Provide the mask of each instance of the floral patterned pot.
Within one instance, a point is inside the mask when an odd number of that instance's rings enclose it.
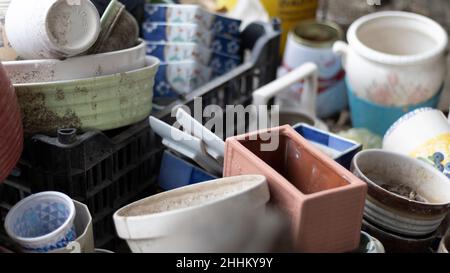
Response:
[[[224,177],[245,174],[260,174],[265,175],[268,181],[271,194],[271,202],[289,217],[291,226],[292,237],[296,250],[303,252],[347,252],[358,248],[360,238],[361,222],[367,186],[343,167],[324,154],[296,132],[290,125],[279,127],[230,138],[226,140],[225,154]]]
[[[420,104],[432,98],[439,90],[444,81],[446,73],[446,60],[444,56],[448,41],[447,33],[439,24],[428,18],[414,13],[391,11],[370,14],[362,17],[355,21],[348,30],[347,37],[349,45],[339,41],[334,44],[334,52],[343,55],[343,63],[350,84],[358,97],[375,103],[387,106],[404,106]]]

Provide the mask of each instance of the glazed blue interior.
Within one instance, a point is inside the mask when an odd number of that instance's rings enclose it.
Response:
[[[23,214],[18,216],[13,223],[13,231],[17,236],[25,238],[33,238],[43,236],[52,232],[62,226],[63,224],[68,218],[70,214],[70,210],[68,206],[62,202],[52,201],[41,201],[34,204],[36,205],[26,208],[23,212]]]
[[[436,108],[438,105],[440,96],[443,88],[433,97],[427,101],[420,104],[412,105],[401,107],[379,105],[360,98],[356,96],[346,78],[349,101],[351,112],[351,116],[353,127],[358,128],[365,128],[382,137],[390,127],[393,124],[401,117],[405,114],[416,109],[424,107],[429,107]]]
[[[340,152],[343,152],[355,146],[355,144],[332,136],[326,133],[303,126],[299,126],[294,128],[296,131],[306,139],[313,142],[327,146],[327,147]]]
[[[193,184],[207,181],[217,179],[217,177],[208,173],[203,170],[176,156],[169,152],[165,151],[162,160],[160,174],[158,178],[158,182],[161,188],[165,190],[170,190],[189,185]]]

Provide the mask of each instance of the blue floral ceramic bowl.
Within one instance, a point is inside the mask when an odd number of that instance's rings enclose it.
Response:
[[[306,124],[301,123],[293,127],[298,133],[322,151],[328,155],[332,158],[338,163],[347,169],[350,169],[351,162],[353,158],[358,152],[362,150],[362,145],[353,141],[349,140],[328,132],[323,131]]]
[[[73,222],[75,217],[75,207],[71,198],[64,194],[57,192],[41,192],[30,196],[17,203],[8,213],[5,220],[5,227],[7,234],[27,252],[46,252],[64,247],[70,242],[76,239],[76,234]]]

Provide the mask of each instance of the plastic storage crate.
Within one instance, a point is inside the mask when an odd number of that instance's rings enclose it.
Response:
[[[5,216],[10,207],[32,192],[51,190],[61,191],[75,199],[88,205],[93,218],[94,235],[96,247],[118,250],[124,241],[117,238],[113,222],[112,215],[117,209],[131,202],[155,193],[164,148],[159,137],[152,132],[146,119],[138,124],[106,132],[92,131],[79,135],[70,130],[61,130],[58,137],[38,135],[26,140],[23,154],[16,171],[9,177],[7,182],[0,184],[0,192],[1,216]],[[203,105],[216,104],[224,108],[227,105],[241,104],[245,106],[251,103],[253,91],[275,79],[279,60],[279,47],[280,35],[270,24],[252,23],[242,33],[243,47],[249,53],[249,58],[245,63],[177,101],[155,115],[159,118],[168,122],[174,122],[171,112],[172,107],[181,104],[186,105],[192,109],[194,104],[194,98],[201,97]],[[0,228],[0,243],[4,237]],[[276,30],[280,24],[275,23]]]
[[[77,136],[74,130],[63,130],[59,132],[58,137],[51,137],[43,135],[37,135],[25,141],[25,148],[20,161],[15,171],[0,188],[1,208],[3,218],[11,206],[30,193],[51,190],[63,192],[88,206],[93,218],[93,225],[96,246],[115,248],[114,241],[116,234],[112,220],[112,214],[119,208],[144,196],[148,196],[155,193],[156,187],[156,180],[154,173],[159,171],[160,149],[153,149],[153,145],[156,141],[147,121],[145,120],[134,125],[124,128],[107,132],[91,131]]]

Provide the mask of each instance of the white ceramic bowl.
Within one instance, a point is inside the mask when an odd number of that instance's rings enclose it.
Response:
[[[196,245],[191,248],[186,247],[189,238],[201,235],[208,236],[218,229],[224,228],[223,236],[239,236],[226,228],[226,222],[233,222],[246,223],[247,218],[239,218],[243,215],[262,215],[265,211],[266,203],[271,199],[265,176],[255,175],[248,175],[220,179],[192,185],[152,196],[133,203],[117,211],[113,217],[117,232],[120,238],[125,239],[133,252],[155,252],[160,251],[169,252],[181,249],[188,251],[204,250],[205,245]],[[211,242],[212,246],[218,242]]]
[[[76,240],[76,235],[74,226],[75,210],[75,206],[71,198],[64,194],[59,192],[50,192],[52,191],[34,194],[22,200],[13,207],[8,213],[5,220],[5,229],[8,235],[26,251],[37,252],[45,252],[64,247],[71,241]]]
[[[90,77],[101,76],[130,71],[142,68],[146,65],[146,44],[142,39],[137,46],[127,49],[113,52],[69,58],[65,60],[50,59],[42,60],[11,61],[2,63],[13,84],[62,81],[86,78]]]

